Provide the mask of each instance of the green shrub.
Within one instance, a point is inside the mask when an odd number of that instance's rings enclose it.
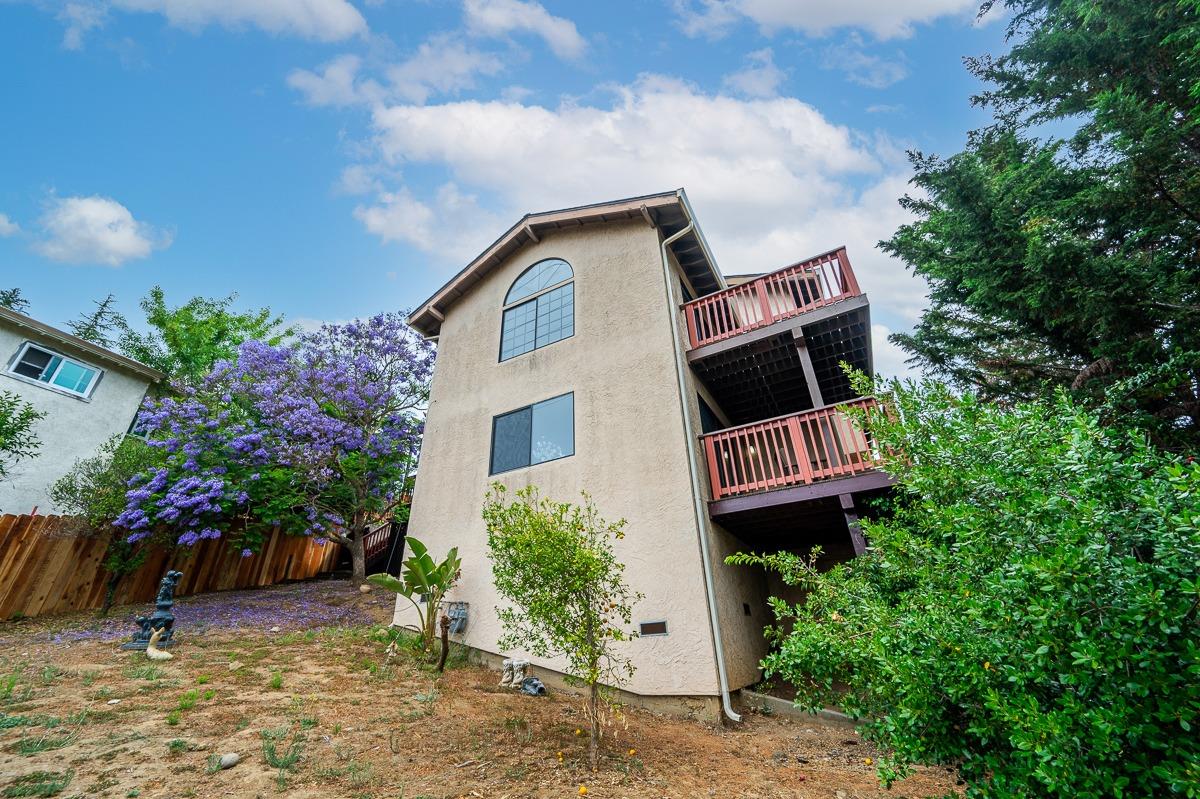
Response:
[[[863,734],[892,753],[880,762],[879,774],[888,783],[918,762],[956,765],[971,797],[1199,796],[1200,787],[1200,640],[1197,623],[1200,586],[1200,464],[1154,450],[1139,433],[1108,427],[1064,399],[1001,408],[927,384],[893,390],[884,398],[892,413],[873,417],[870,426],[900,484],[888,510],[863,526],[872,546],[866,555],[823,574],[797,555],[733,556],[732,562],[765,564],[808,590],[806,603],[793,607],[772,599],[781,626],[769,632],[775,647],[764,663],[768,675],[796,684],[799,704],[811,709],[835,703],[864,720]]]

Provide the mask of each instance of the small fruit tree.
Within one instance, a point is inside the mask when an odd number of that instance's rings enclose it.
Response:
[[[610,523],[601,518],[587,493],[582,505],[555,502],[540,496],[535,487],[520,489],[510,503],[504,486],[494,483],[483,509],[496,589],[513,606],[497,609],[505,631],[499,642],[503,649],[521,648],[541,657],[561,656],[567,661],[568,677],[588,687],[587,710],[590,725],[589,758],[593,769],[598,765],[602,715],[602,685],[617,686],[633,675],[634,667],[617,645],[636,636],[631,626],[632,606],[642,597],[624,584],[624,565],[615,558],[611,542],[624,538],[625,520]]]
[[[438,563],[428,554],[428,548],[416,538],[406,537],[406,545],[413,555],[404,561],[401,579],[385,573],[369,575],[367,581],[386,590],[392,591],[409,600],[417,611],[420,628],[420,647],[423,652],[428,652],[435,635],[435,624],[442,601],[459,577],[461,562],[456,548],[451,548],[445,559]]]

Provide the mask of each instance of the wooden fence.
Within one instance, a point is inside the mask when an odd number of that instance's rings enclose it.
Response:
[[[63,532],[63,518],[56,516],[0,515],[0,621],[18,614],[28,617],[101,607],[109,577],[102,564],[107,542],[103,539],[73,536]],[[322,546],[306,536],[288,536],[276,531],[257,554],[244,558],[223,539],[203,540],[174,554],[161,549],[151,553],[140,570],[124,577],[114,599],[116,604],[146,602],[154,599],[160,580],[168,569],[178,569],[184,574],[175,594],[180,596],[218,590],[264,586],[287,580],[306,579],[331,570],[336,566],[339,546],[330,542]]]

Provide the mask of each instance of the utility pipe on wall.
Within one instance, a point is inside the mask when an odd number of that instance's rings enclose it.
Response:
[[[741,717],[732,707],[723,649],[723,644],[711,567],[705,508],[699,480],[695,435],[687,405],[688,392],[685,369],[675,311],[678,306],[675,296],[673,277],[667,250],[670,244],[695,229],[694,219],[685,198],[680,194],[689,220],[686,227],[662,241],[661,249],[665,286],[669,303],[668,310],[680,400],[680,408],[687,447],[689,473],[693,498],[693,507],[701,551],[707,603],[709,611],[723,711],[730,720],[740,723]]]

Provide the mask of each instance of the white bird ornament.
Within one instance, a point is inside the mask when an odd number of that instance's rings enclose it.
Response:
[[[157,648],[157,644],[164,631],[163,627],[154,630],[147,645],[146,655],[149,660],[161,661],[173,659],[173,654]]]

